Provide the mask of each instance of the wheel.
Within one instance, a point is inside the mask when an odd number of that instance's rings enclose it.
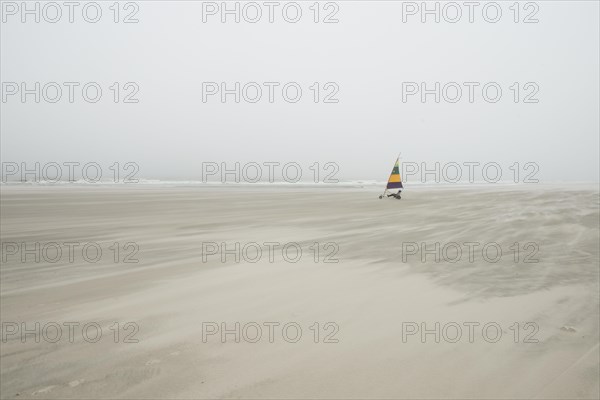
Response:
[[[381,195],[380,194],[379,199],[382,199],[384,197]]]

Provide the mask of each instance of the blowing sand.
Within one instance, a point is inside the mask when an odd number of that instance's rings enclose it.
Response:
[[[377,200],[378,193],[362,189],[277,189],[132,187],[2,187],[1,216],[2,266],[0,270],[2,335],[0,372],[2,398],[571,398],[599,398],[599,195],[596,187],[555,188],[534,185],[488,189],[408,189],[401,200]],[[77,242],[70,261],[66,243]],[[223,261],[219,247],[224,244],[228,250]]]

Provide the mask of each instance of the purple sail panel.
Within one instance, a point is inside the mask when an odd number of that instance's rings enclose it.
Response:
[[[387,189],[392,189],[403,188],[402,182],[388,182],[387,187]]]

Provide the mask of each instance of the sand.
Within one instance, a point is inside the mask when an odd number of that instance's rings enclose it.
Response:
[[[599,398],[599,197],[597,185],[557,187],[537,185],[406,190],[402,200],[377,200],[378,191],[356,188],[275,188],[115,186],[97,187],[33,187],[4,185],[1,190],[1,239],[3,247],[0,293],[3,330],[0,377],[2,398],[587,398]],[[56,262],[51,262],[50,241],[64,249],[67,242],[96,243],[104,252],[95,263],[75,249],[72,262],[64,255]],[[22,242],[33,249],[36,241],[48,250],[36,263],[32,254],[21,260]],[[230,253],[223,263],[218,248],[223,242],[231,250],[239,242],[240,263]],[[479,242],[470,261],[467,253],[457,260],[456,245],[464,252],[469,242]],[[433,250],[437,241],[441,250],[422,259],[421,245]],[[121,248],[116,260],[110,246],[117,242]],[[103,335],[94,343],[95,327],[100,327]],[[278,242],[269,259],[268,242]],[[494,248],[500,247],[503,255],[495,262]],[[21,324],[35,333],[22,335]],[[61,327],[62,336],[55,341],[56,326]],[[82,325],[92,326],[84,338]],[[422,327],[432,331],[421,338]],[[67,323],[74,328],[71,342]],[[221,328],[231,330],[222,338]],[[298,246],[303,252],[296,261]]]

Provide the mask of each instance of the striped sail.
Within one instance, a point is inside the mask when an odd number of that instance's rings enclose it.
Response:
[[[399,170],[399,159],[398,157],[389,178],[386,189],[392,189],[403,188],[403,187]]]

